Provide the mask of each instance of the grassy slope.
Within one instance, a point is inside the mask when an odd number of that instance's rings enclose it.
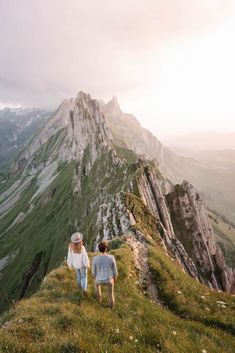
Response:
[[[205,325],[220,328],[235,335],[235,299],[232,295],[212,290],[191,278],[183,273],[181,268],[172,259],[167,258],[163,250],[158,246],[153,245],[151,248],[149,254],[149,265],[159,291],[159,295],[171,310],[182,317],[191,319],[200,322]],[[222,308],[220,304],[216,301],[224,301],[226,308]]]
[[[210,168],[204,168],[198,167],[192,168],[190,165],[188,169],[186,165],[184,166],[185,178],[188,180],[196,187],[197,187],[206,203],[211,209],[214,209],[220,213],[223,214],[233,222],[235,222],[235,214],[234,210],[235,200],[235,191],[233,186],[234,182],[234,174]]]
[[[142,233],[150,235],[154,242],[150,241],[149,262],[150,269],[152,273],[161,298],[172,311],[183,317],[191,318],[204,324],[222,328],[235,334],[235,318],[231,321],[232,317],[231,313],[235,308],[235,300],[231,295],[214,291],[196,281],[189,276],[184,274],[180,266],[169,257],[167,257],[159,242],[159,233],[161,233],[161,227],[157,224],[157,220],[149,211],[140,199],[130,194],[126,194],[126,204],[133,214],[137,223],[135,227],[139,229]],[[227,303],[227,308],[220,308],[217,302],[222,300]]]
[[[107,308],[107,302],[101,308],[96,301],[90,273],[89,276],[89,296],[85,299],[76,287],[75,276],[67,267],[63,266],[49,274],[38,293],[30,299],[23,300],[1,318],[2,323],[9,320],[11,326],[7,329],[0,329],[0,351],[8,353],[62,353],[93,352],[110,353],[119,352],[126,353],[137,352],[141,353],[152,352],[179,353],[200,352],[204,349],[211,353],[225,353],[234,352],[235,346],[234,338],[228,332],[210,327],[197,320],[183,318],[151,302],[138,287],[138,280],[133,263],[133,253],[127,245],[123,245],[118,249],[112,251],[118,261],[119,277],[116,287],[116,298],[117,302],[114,312]],[[166,287],[171,286],[168,276],[169,268],[164,266],[170,260],[158,251],[150,257],[151,266],[158,266],[159,261],[163,261],[164,265],[161,269],[162,276],[166,279]],[[188,276],[181,271],[178,286],[185,292],[188,285]],[[232,322],[232,300],[228,301],[228,297],[222,293],[218,293],[216,297],[229,303],[230,316],[228,316]],[[195,292],[200,295],[201,291],[210,291],[195,281]],[[203,304],[200,300],[195,302],[192,298],[193,304],[201,310]],[[222,317],[224,310],[214,305],[214,310]],[[210,292],[214,300],[214,292]],[[182,281],[185,285],[183,290]]]
[[[226,261],[226,263],[230,266],[234,268],[235,266],[235,229],[232,225],[228,224],[220,217],[211,212],[209,212],[209,216],[215,233],[217,242],[219,243],[223,251]]]
[[[5,283],[1,287],[0,291],[1,303],[1,308],[13,299],[17,298],[23,283],[23,274],[29,270],[36,254],[42,253],[43,259],[37,272],[37,278],[32,279],[30,293],[38,287],[38,280],[42,279],[47,271],[59,265],[64,255],[67,242],[67,237],[73,228],[72,220],[75,216],[76,210],[76,203],[72,191],[72,185],[71,181],[73,173],[73,164],[67,166],[46,192],[44,194],[42,198],[38,200],[36,206],[24,220],[13,227],[0,238],[1,258],[12,252],[17,251],[17,255],[11,263],[5,268],[1,274],[1,283]],[[28,203],[35,189],[35,185],[32,185],[21,200],[1,221],[0,231],[1,235],[8,227],[20,211],[26,211],[28,207]],[[51,201],[47,203],[45,198],[54,190],[54,196]]]
[[[79,166],[72,163],[61,166],[61,172],[43,194],[39,196],[35,202],[35,207],[24,220],[5,232],[20,212],[28,210],[28,204],[37,187],[34,180],[23,197],[7,215],[1,219],[0,231],[3,235],[0,239],[0,259],[11,253],[17,254],[9,264],[1,273],[0,282],[5,284],[0,287],[0,311],[14,299],[18,298],[24,284],[24,279],[23,275],[28,273],[35,259],[35,255],[42,256],[42,259],[26,290],[26,295],[35,291],[46,273],[59,265],[65,256],[69,235],[78,228],[85,234],[87,246],[90,250],[97,235],[96,228],[96,223],[99,206],[108,198],[125,189],[133,178],[136,172],[136,167],[130,164],[121,166],[113,162],[112,152],[104,151],[103,155],[96,161],[88,173],[87,169],[90,159],[89,149],[87,149]],[[76,167],[80,167],[81,179],[81,190],[79,194],[73,192],[73,177]]]

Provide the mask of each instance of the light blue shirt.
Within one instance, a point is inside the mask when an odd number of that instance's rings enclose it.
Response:
[[[117,277],[118,272],[115,259],[113,255],[98,255],[93,258],[92,263],[92,273],[95,278],[96,282],[97,283],[108,283],[112,278]]]

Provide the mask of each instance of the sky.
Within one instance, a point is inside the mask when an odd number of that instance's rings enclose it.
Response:
[[[85,0],[0,0],[0,108],[7,105],[16,106],[34,106],[48,108],[56,108],[63,99],[75,96],[78,91],[82,90],[99,99],[106,101],[116,94],[123,110],[136,116],[141,123],[159,137],[196,131],[235,131],[235,0]]]

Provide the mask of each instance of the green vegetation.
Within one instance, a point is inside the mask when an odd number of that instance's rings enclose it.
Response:
[[[133,163],[133,164],[137,162],[138,158],[135,152],[127,148],[120,146],[114,145],[115,150],[117,154],[120,158],[124,158],[128,163]]]
[[[52,151],[56,151],[56,146],[60,146],[62,144],[65,137],[65,130],[59,130],[56,134],[50,137],[47,142],[41,145],[40,149],[36,152],[35,151],[33,162],[32,160],[32,164],[36,167],[42,163],[46,162],[49,158],[52,152]]]
[[[124,196],[124,201],[127,207],[133,215],[136,222],[135,227],[135,229],[139,229],[142,233],[147,234],[156,240],[160,240],[162,232],[163,232],[161,224],[157,218],[153,215],[140,198],[132,194],[128,193],[127,192]]]
[[[30,299],[23,300],[0,318],[3,326],[0,330],[0,351],[7,353],[98,353],[119,353],[147,353],[159,352],[168,353],[201,353],[203,349],[210,353],[234,353],[235,345],[234,337],[227,330],[229,323],[229,316],[223,321],[227,326],[221,329],[213,328],[211,322],[200,318],[205,303],[200,298],[201,293],[210,292],[214,315],[224,315],[230,311],[230,322],[233,318],[232,307],[232,300],[222,293],[215,293],[195,282],[195,296],[187,298],[185,292],[189,283],[188,276],[176,267],[175,277],[179,271],[177,282],[173,280],[173,285],[182,290],[185,303],[189,299],[188,308],[195,304],[195,312],[194,317],[184,318],[172,312],[168,309],[152,302],[141,290],[138,284],[138,278],[134,264],[133,253],[127,245],[123,244],[120,248],[112,251],[117,260],[119,271],[119,277],[116,286],[116,308],[112,311],[107,306],[107,301],[101,306],[97,303],[90,273],[89,274],[89,293],[87,297],[83,296],[76,286],[75,273],[64,266],[50,273],[42,285],[40,290]],[[164,267],[159,270],[166,281],[165,287],[171,286],[167,272],[172,273],[169,259],[162,253],[158,251],[154,253],[152,248],[150,258],[151,266],[158,268],[160,259],[164,263]],[[226,301],[228,308],[223,310],[216,305],[215,299]],[[156,285],[162,288],[162,283]],[[198,317],[195,315],[198,308]],[[169,305],[166,300],[164,305]]]
[[[150,268],[159,291],[159,295],[170,310],[182,317],[200,322],[205,325],[219,328],[235,335],[235,299],[229,294],[223,293],[212,290],[198,282],[189,276],[186,276],[178,264],[171,259],[166,257],[164,250],[157,246],[152,246],[149,255],[149,262]],[[225,303],[224,308],[216,301],[221,301]]]
[[[133,189],[137,190],[135,179],[136,172],[136,165],[128,164],[124,161],[119,163],[114,159],[113,152],[105,149],[100,157],[91,166],[91,154],[88,146],[80,163],[68,163],[58,167],[59,174],[45,191],[31,202],[34,207],[25,217],[22,221],[10,227],[20,212],[28,213],[31,198],[37,189],[36,179],[33,180],[31,185],[12,209],[1,219],[0,230],[0,259],[4,258],[10,254],[13,254],[8,264],[1,272],[1,283],[5,284],[0,287],[0,311],[7,307],[11,302],[23,296],[32,294],[38,287],[47,272],[58,266],[64,258],[70,234],[78,229],[84,233],[87,247],[92,250],[98,231],[96,223],[99,207],[104,202],[112,202],[115,195],[120,192],[128,190],[132,181]],[[79,192],[74,192],[74,185],[77,181],[80,186]],[[113,226],[110,219],[110,230]]]
[[[166,195],[166,200],[170,211],[171,219],[174,229],[175,232],[178,238],[182,243],[189,257],[195,260],[193,250],[193,246],[191,232],[186,228],[185,223],[181,216],[180,211],[176,212],[175,213],[175,209],[173,206],[174,202],[178,202],[179,204],[178,198],[184,196],[185,192],[181,185],[177,184],[174,189],[174,191]],[[180,210],[180,205],[178,205],[178,210]]]
[[[43,278],[46,272],[59,265],[64,256],[67,243],[68,236],[74,229],[73,221],[77,212],[76,201],[72,188],[72,179],[74,166],[71,164],[66,166],[63,170],[41,197],[34,201],[35,204],[33,210],[25,217],[23,221],[8,229],[8,228],[20,212],[27,212],[29,207],[29,201],[36,189],[35,181],[12,210],[8,212],[6,216],[1,219],[0,232],[2,236],[0,239],[0,257],[2,258],[13,252],[17,254],[8,265],[1,273],[1,283],[5,283],[1,287],[0,292],[1,302],[0,309],[2,309],[13,300],[24,294],[22,291],[25,286],[25,294],[29,294],[36,289]],[[32,266],[36,267],[32,272]]]
[[[217,212],[210,211],[209,213],[209,217],[211,221],[216,237],[217,242],[219,243],[223,252],[226,262],[230,267],[234,268],[235,266],[235,229],[234,225],[227,220],[224,216],[220,216]]]

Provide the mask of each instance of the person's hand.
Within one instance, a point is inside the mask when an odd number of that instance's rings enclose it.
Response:
[[[118,277],[113,277],[114,284],[116,282],[117,278]]]

